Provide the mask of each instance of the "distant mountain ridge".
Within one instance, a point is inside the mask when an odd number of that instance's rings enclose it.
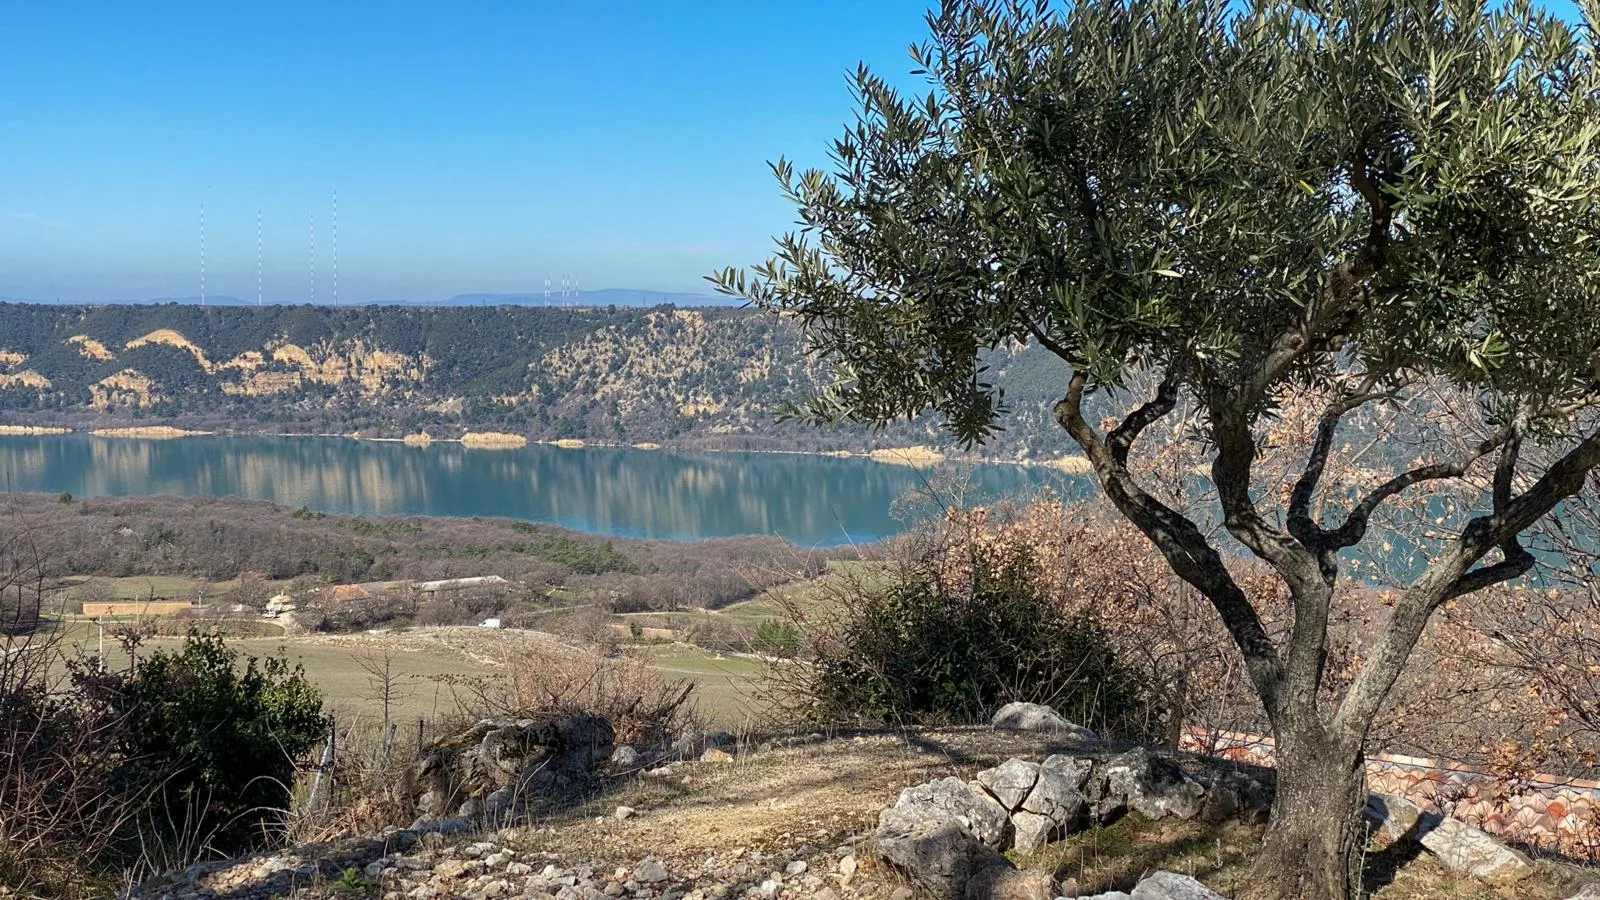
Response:
[[[607,288],[573,292],[565,296],[555,290],[547,297],[543,292],[477,293],[459,294],[445,299],[386,299],[344,304],[340,307],[395,306],[418,307],[513,306],[565,308],[582,307],[620,307],[639,308],[667,305],[692,307],[735,306],[735,302],[717,295],[640,289]],[[234,307],[255,306],[257,302],[230,295],[208,295],[202,300],[199,296],[134,299],[111,299],[96,303],[58,304],[54,301],[25,298],[0,298],[0,302],[51,305],[82,306],[112,305],[117,306],[138,306],[174,304]],[[264,300],[262,306],[303,306],[303,301],[283,300]]]

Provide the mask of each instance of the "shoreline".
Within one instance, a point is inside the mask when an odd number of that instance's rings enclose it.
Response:
[[[429,436],[425,442],[412,437],[367,436],[356,432],[295,432],[190,430],[168,426],[87,429],[82,430],[66,427],[0,424],[0,437],[55,437],[76,434],[127,439],[172,440],[195,437],[339,438],[363,442],[401,444],[423,450],[433,444],[454,444],[477,450],[513,450],[536,446],[578,449],[634,450],[638,452],[783,455],[864,460],[880,464],[929,469],[952,465],[989,465],[1055,469],[1072,478],[1093,475],[1088,459],[1075,453],[1052,459],[1019,459],[947,454],[926,448],[887,447],[862,450],[837,449],[833,450],[710,448],[648,442],[627,443],[570,439],[524,439],[522,444],[490,442],[477,443],[457,437],[451,438]]]

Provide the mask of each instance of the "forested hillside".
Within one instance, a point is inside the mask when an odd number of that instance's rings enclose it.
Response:
[[[869,445],[948,444],[946,436],[929,421],[903,423],[873,435],[858,427],[824,431],[781,420],[775,411],[809,391],[828,372],[803,356],[798,330],[776,317],[742,309],[638,309],[330,307],[69,306],[0,303],[0,421],[5,424],[97,426],[156,423],[217,430],[350,432],[394,436],[425,431],[449,439],[467,430],[512,432],[534,439],[780,449],[860,448]],[[990,451],[993,455],[1056,457],[1069,448],[1047,412],[1065,380],[1060,366],[1042,353],[997,354],[992,366],[1019,414]]]

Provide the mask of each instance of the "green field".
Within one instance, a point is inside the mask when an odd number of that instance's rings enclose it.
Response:
[[[796,582],[769,590],[752,599],[732,604],[714,611],[644,612],[626,614],[618,618],[647,627],[668,628],[680,635],[686,635],[699,625],[715,623],[752,628],[764,621],[790,621],[796,611],[800,616],[827,615],[844,594],[859,585],[869,590],[883,583],[888,571],[882,563],[843,560],[829,562],[829,572],[820,578]]]
[[[380,679],[367,669],[382,666],[387,653],[395,687],[389,716],[396,721],[432,720],[458,712],[462,679],[493,677],[504,669],[500,662],[514,653],[547,646],[552,653],[574,652],[562,646],[519,638],[517,634],[468,627],[351,635],[309,635],[233,638],[227,642],[243,656],[265,657],[280,654],[301,665],[322,693],[328,710],[343,721],[378,721],[382,716]],[[742,656],[726,656],[681,643],[635,647],[664,678],[688,680],[695,685],[695,700],[702,716],[717,727],[734,728],[759,717],[751,689],[764,670],[762,661]],[[94,623],[75,619],[63,625],[62,642],[71,652],[97,653],[99,633]],[[105,638],[106,663],[113,668],[125,667],[127,659],[113,636]],[[180,637],[151,637],[142,646],[141,652],[177,648]]]
[[[695,685],[695,698],[701,714],[716,726],[733,729],[761,718],[761,706],[753,692],[767,665],[757,659],[741,656],[726,656],[686,644],[659,644],[640,648],[654,667],[667,677],[688,680]]]
[[[133,600],[151,598],[192,598],[198,589],[204,589],[204,597],[215,598],[238,587],[237,579],[214,582],[182,576],[164,576],[153,575],[121,577],[81,577],[70,580],[65,586],[74,595],[103,591],[116,599]],[[277,589],[289,582],[262,582],[270,589]]]

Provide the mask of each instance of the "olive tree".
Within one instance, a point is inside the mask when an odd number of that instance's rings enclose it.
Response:
[[[858,113],[830,150],[832,172],[773,166],[800,219],[769,262],[712,276],[719,290],[796,319],[837,374],[803,409],[815,418],[882,422],[934,412],[962,442],[981,442],[1004,424],[1005,396],[985,375],[990,352],[1034,342],[1066,362],[1055,418],[1087,456],[1108,499],[1158,547],[1174,571],[1208,599],[1237,645],[1277,739],[1278,796],[1248,892],[1264,899],[1350,897],[1364,794],[1363,747],[1372,722],[1433,613],[1446,601],[1525,574],[1535,561],[1518,537],[1580,489],[1600,457],[1594,407],[1600,361],[1600,150],[1600,85],[1591,26],[1572,27],[1521,2],[1491,7],[1477,0],[1204,0],[1082,0],[1064,9],[1022,0],[949,0],[927,18],[931,34],[911,52],[928,93],[906,94],[864,67],[855,76]],[[1462,517],[1367,641],[1353,676],[1336,684],[1325,668],[1335,583],[1385,505],[1447,481],[1481,485],[1479,505]],[[1492,426],[1463,453],[1414,461],[1363,495],[1326,497],[1319,484],[1331,448],[1362,407],[1387,402],[1419,384],[1446,388],[1477,403]],[[1226,534],[1274,570],[1292,596],[1290,627],[1276,635],[1226,566],[1226,547],[1143,485],[1135,473],[1140,433],[1182,406],[1205,443]],[[1329,398],[1291,489],[1268,491],[1252,481],[1260,437],[1284,394],[1312,390]],[[1132,384],[1136,373],[1157,386],[1114,423],[1086,413],[1086,397]]]

